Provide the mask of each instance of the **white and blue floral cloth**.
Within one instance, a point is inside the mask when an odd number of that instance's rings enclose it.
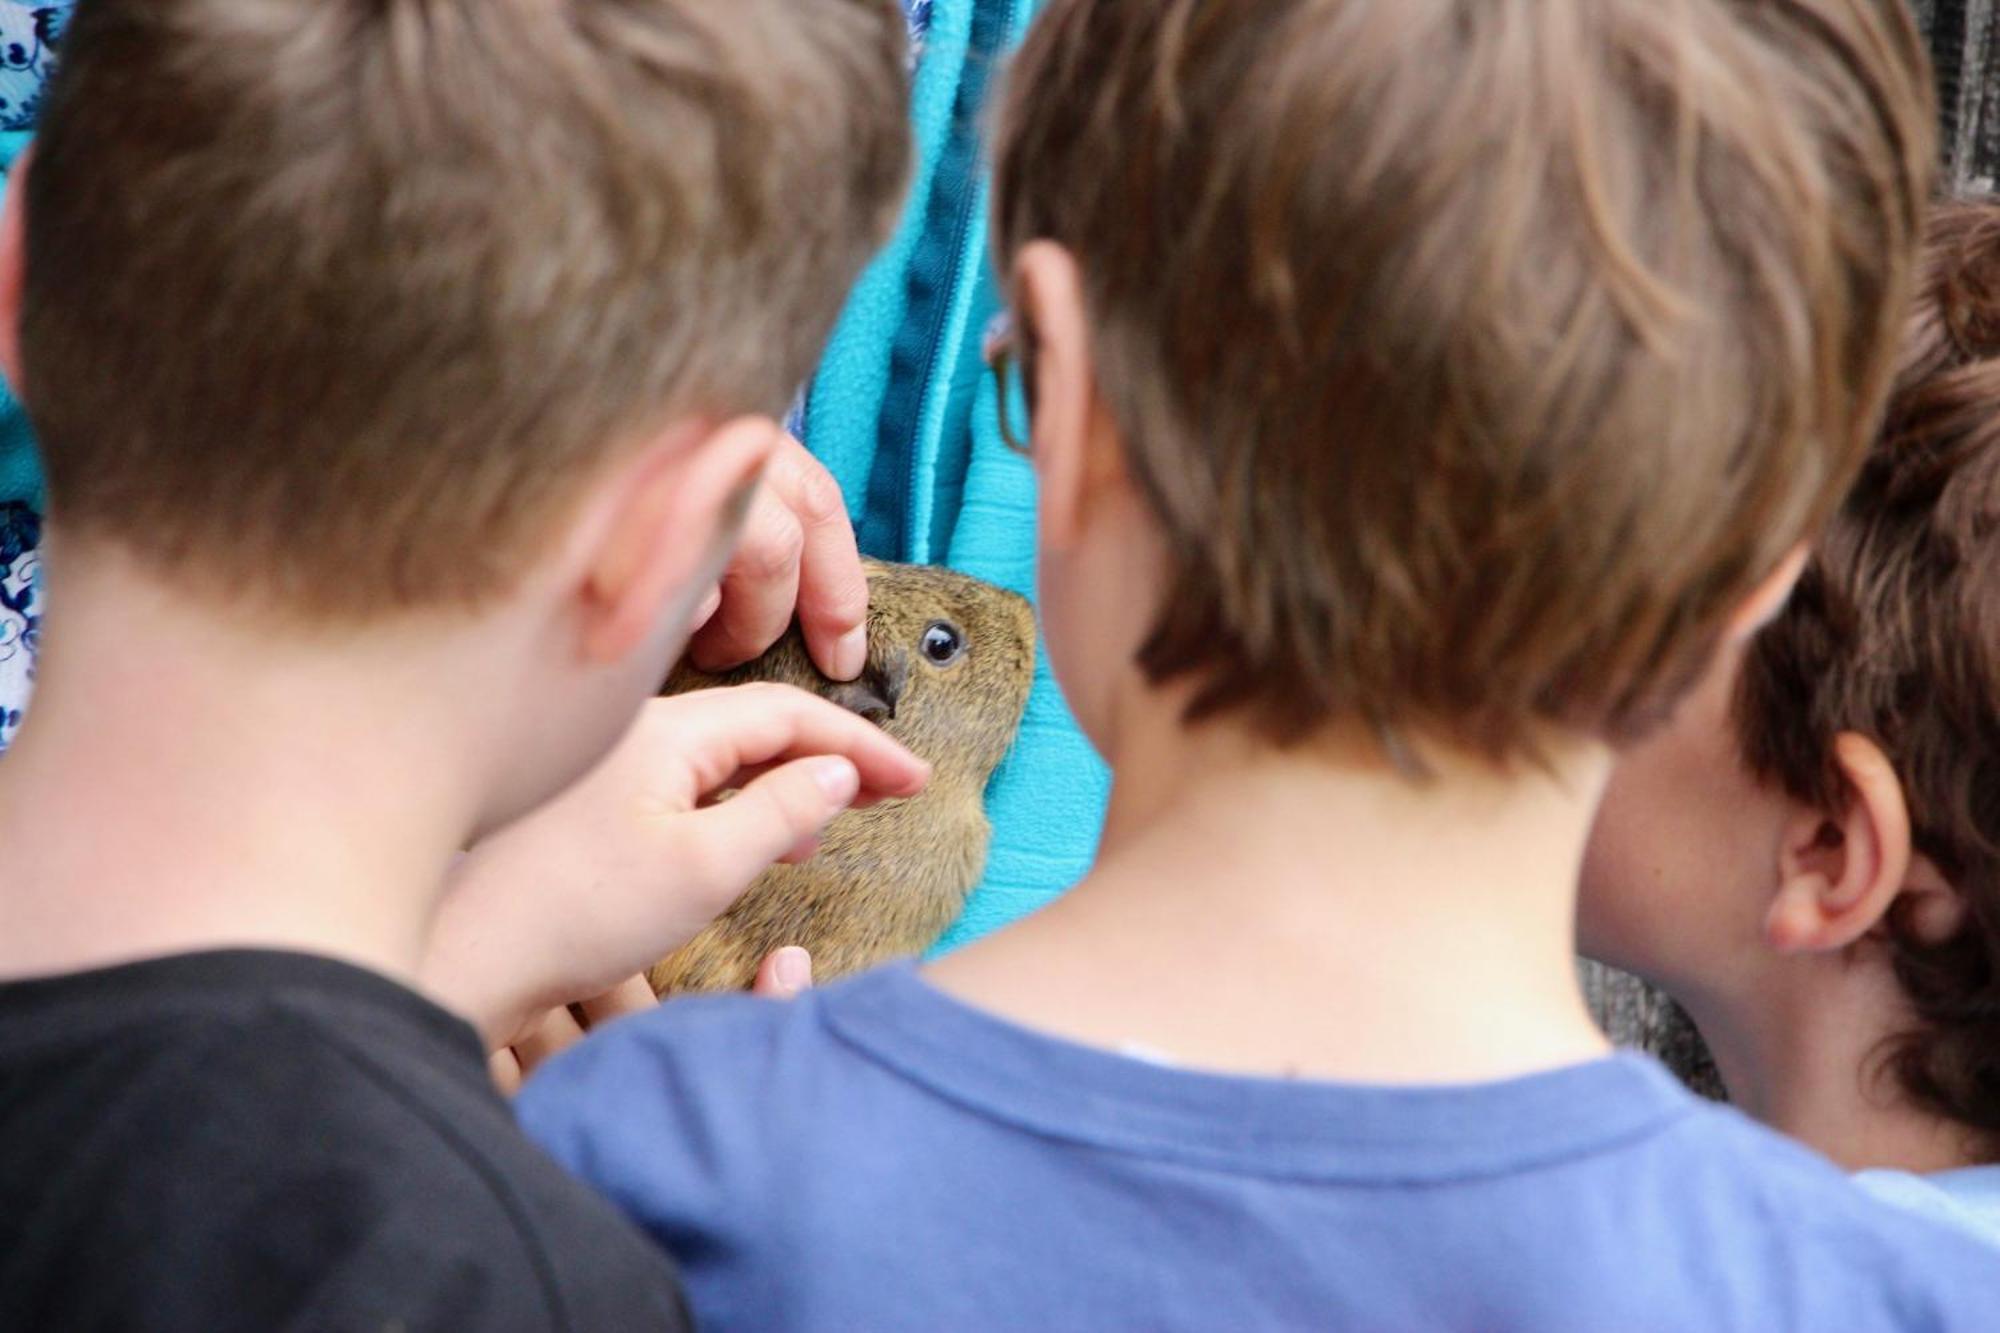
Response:
[[[14,132],[32,129],[57,41],[75,0],[45,0],[41,3],[28,3],[23,0],[0,0],[0,131]]]
[[[0,493],[0,753],[13,741],[33,686],[42,612],[38,548],[41,517],[26,497]],[[75,0],[0,0],[0,133],[15,141],[33,129],[56,46]],[[12,479],[35,472],[24,427],[10,428],[0,440],[0,452],[20,456],[0,458],[0,471]]]
[[[11,503],[0,507],[0,752],[7,748],[20,724],[24,707],[33,686],[41,620],[41,597],[38,554],[39,518],[25,504]]]
[[[913,67],[922,54],[925,41],[931,22],[934,0],[902,0],[908,22],[910,34],[911,63]]]

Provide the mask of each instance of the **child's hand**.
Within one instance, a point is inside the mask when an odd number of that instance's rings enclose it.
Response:
[[[698,616],[688,658],[699,668],[716,673],[745,663],[763,654],[797,621],[811,660],[831,679],[853,681],[866,664],[869,588],[839,482],[802,444],[788,436],[770,462],[720,584]]]
[[[553,803],[476,847],[459,864],[434,926],[421,978],[432,993],[476,1022],[492,1049],[514,1046],[550,1010],[602,995],[680,947],[728,907],[772,863],[809,857],[826,822],[845,808],[918,792],[930,770],[876,726],[822,699],[787,686],[756,685],[650,700],[627,737],[601,767]],[[740,788],[728,801],[704,806],[717,792]]]
[[[577,1043],[598,1026],[619,1017],[656,1008],[659,1002],[644,975],[632,978],[613,991],[597,999],[552,1010],[533,1024],[527,1035],[513,1046],[497,1051],[488,1060],[494,1080],[504,1094],[512,1095],[542,1063]],[[811,955],[803,948],[790,946],[774,951],[761,964],[752,991],[765,998],[789,1000],[812,985]]]

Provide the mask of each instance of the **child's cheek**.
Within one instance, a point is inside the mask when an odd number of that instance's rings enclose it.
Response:
[[[1675,860],[1667,819],[1656,794],[1648,792],[1644,774],[1622,765],[1606,794],[1588,844],[1581,877],[1578,919],[1578,945],[1584,955],[1642,975],[1657,976],[1662,967],[1661,944],[1671,931],[1677,898]]]
[[[1688,981],[1742,944],[1761,909],[1757,823],[1765,804],[1736,757],[1728,722],[1726,678],[1704,682],[1663,730],[1623,754],[1610,782],[1587,847],[1580,888],[1579,945],[1586,954],[1659,982]]]

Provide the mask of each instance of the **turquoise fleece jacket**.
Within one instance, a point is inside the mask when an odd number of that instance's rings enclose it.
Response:
[[[990,195],[985,167],[990,101],[1004,58],[1033,16],[1034,0],[936,0],[915,81],[913,111],[920,161],[905,223],[854,291],[804,405],[802,437],[843,486],[865,553],[886,559],[943,564],[1032,595],[1034,579],[1035,515],[1032,471],[1000,438],[993,381],[982,362],[983,335],[1002,304],[988,247]],[[1108,772],[1076,728],[1043,659],[1017,747],[993,780],[987,804],[995,829],[986,877],[943,947],[959,945],[1041,906],[1081,876],[1094,853],[1109,787]]]

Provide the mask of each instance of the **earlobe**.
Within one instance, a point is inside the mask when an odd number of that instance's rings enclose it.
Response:
[[[780,438],[781,428],[769,418],[740,418],[713,429],[678,428],[608,478],[603,513],[592,538],[583,580],[584,655],[600,665],[620,660],[656,637],[668,615],[685,621],[726,563],[755,487]],[[693,627],[684,623],[667,627],[683,638]]]
[[[1833,952],[1852,945],[1877,928],[1907,888],[1912,867],[1911,833],[1906,802],[1893,766],[1874,741],[1855,733],[1844,733],[1835,739],[1834,758],[1843,778],[1844,809],[1834,814],[1801,806],[1787,822],[1779,851],[1778,884],[1765,924],[1767,943],[1780,953]]]

